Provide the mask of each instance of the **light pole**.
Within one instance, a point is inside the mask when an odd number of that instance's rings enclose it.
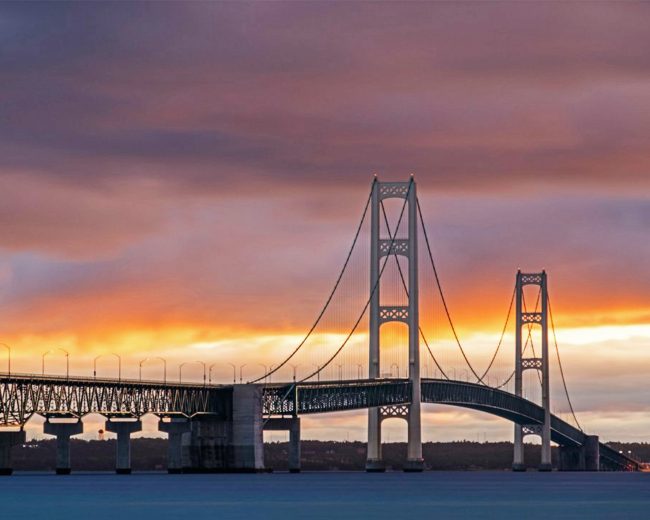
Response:
[[[139,381],[142,381],[142,365],[150,358],[145,358],[139,362]]]
[[[316,368],[317,383],[318,382],[320,382],[320,372],[321,368],[320,366],[316,364],[312,364],[312,366]]]
[[[167,364],[166,359],[163,358],[159,356],[151,358],[148,357],[139,362],[139,376],[140,382],[142,379],[142,367],[144,363],[150,360],[157,360],[162,361],[163,365],[163,380],[165,384],[166,382],[167,368]]]
[[[363,365],[361,364],[357,364],[357,379],[361,379],[361,375],[363,367]]]
[[[66,379],[69,379],[69,353],[66,349],[59,347],[58,346],[58,350],[60,350],[63,352],[64,352],[66,359]]]
[[[293,371],[293,381],[295,382],[297,378],[296,376],[297,372],[297,367],[298,369],[299,365],[289,364],[291,367]]]
[[[267,375],[268,371],[267,366],[261,363],[258,363],[256,364],[264,368],[264,381],[266,384]]]
[[[95,357],[93,363],[93,377],[96,378],[97,369],[96,371],[97,364],[97,361],[102,357],[109,355],[111,355],[117,358],[118,362],[118,381],[121,381],[121,356],[115,353],[112,353],[108,354],[101,354]]]
[[[391,366],[391,374],[394,366],[396,369],[396,373],[398,380],[399,378],[399,365],[397,363],[393,363]]]
[[[208,369],[208,384],[212,385],[212,371],[214,367],[217,363],[214,363],[210,365]]]
[[[248,365],[246,364],[242,364],[244,365],[240,365],[239,370],[239,376],[240,384],[244,383],[243,382],[243,368]]]
[[[188,362],[184,362],[179,365],[179,383],[182,383],[182,370],[183,366],[184,366],[189,363]]]
[[[341,364],[337,364],[338,370],[339,381],[342,381],[342,371],[343,365]]]
[[[197,359],[196,363],[200,363],[203,367],[203,384],[205,387],[206,383],[206,363],[202,361],[198,361]]]
[[[45,357],[52,352],[51,351],[50,349],[42,354],[42,375],[44,375],[45,371]]]
[[[453,377],[452,375],[453,380],[457,380],[456,370],[455,367],[452,367],[451,369],[453,372]]]
[[[236,384],[236,366],[232,363],[227,363],[232,367],[233,371],[233,384]]]
[[[7,365],[8,369],[7,372],[10,377],[11,373],[11,348],[8,344],[4,343],[0,343],[0,346],[2,346],[7,349]]]

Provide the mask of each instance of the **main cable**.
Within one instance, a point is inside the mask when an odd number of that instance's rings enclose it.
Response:
[[[485,372],[482,377],[476,372],[464,350],[460,341],[451,317],[450,313],[441,285],[439,276],[434,262],[431,248],[423,218],[420,204],[418,198],[417,203],[417,207],[421,225],[422,227],[429,258],[443,306],[451,329],[458,347],[467,365],[479,384],[485,385],[484,378],[486,374]]]
[[[270,371],[262,376],[253,380],[248,383],[256,383],[275,373],[288,363],[298,352],[309,338],[320,322],[331,302],[339,286],[348,265],[357,242],[364,222],[366,217],[371,200],[373,191],[377,182],[376,178],[372,181],[370,193],[366,202],[363,213],[355,234],[353,241],[342,268],[332,290],[329,295],[323,307],[315,321],[304,338],[289,356],[285,360]]]
[[[579,430],[583,432],[583,430],[578,420],[573,407],[568,390],[561,360],[559,350],[556,334],[553,317],[551,306],[550,297],[547,296],[549,313],[557,358],[564,389],[567,400],[569,405],[570,411],[574,419]]]
[[[389,258],[389,255],[387,255],[382,265],[377,278],[373,286],[369,297],[352,329],[341,345],[327,361],[315,371],[302,379],[298,382],[303,382],[318,374],[330,364],[346,345],[356,330],[367,310],[378,287]],[[408,198],[414,181],[412,177],[411,177],[396,227],[396,235],[402,220],[405,209],[408,202]],[[395,237],[393,237],[388,250],[392,249],[395,241]]]

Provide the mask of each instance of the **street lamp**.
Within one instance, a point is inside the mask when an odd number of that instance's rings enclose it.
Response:
[[[203,367],[203,384],[205,387],[206,383],[206,363],[202,361],[197,360],[196,363],[200,363]]]
[[[357,378],[360,379],[361,379],[361,375],[363,367],[363,365],[361,364],[357,364]]]
[[[97,369],[96,371],[97,364],[97,361],[102,357],[106,356],[111,355],[117,358],[118,362],[118,381],[121,381],[121,356],[115,353],[111,353],[107,354],[101,354],[95,357],[93,363],[93,377],[96,378]]]
[[[66,349],[59,347],[58,346],[58,350],[60,350],[65,354],[66,360],[66,379],[69,379],[69,353]]]
[[[179,383],[183,382],[182,381],[182,368],[186,365],[192,363],[199,363],[203,365],[203,382],[205,387],[206,379],[206,365],[204,362],[200,361],[196,360],[198,361],[190,362],[184,362],[179,365]]]
[[[42,354],[42,375],[44,375],[45,371],[45,357],[52,352],[51,351],[50,349]]]
[[[142,381],[142,365],[150,358],[145,358],[139,362],[139,381]]]
[[[248,365],[246,364],[242,364],[244,365],[240,365],[239,370],[239,374],[240,384],[244,383],[243,382],[243,368]]]
[[[179,365],[179,383],[183,382],[182,381],[182,370],[183,366],[184,366],[189,363],[188,362],[184,362]]]
[[[167,364],[165,359],[161,357],[156,357],[150,358],[148,357],[144,359],[139,362],[139,378],[141,382],[142,380],[142,368],[143,364],[150,360],[158,360],[162,361],[164,370],[163,377],[164,383],[166,383]]]
[[[8,344],[4,343],[0,343],[0,346],[2,346],[7,349],[7,362],[8,370],[7,372],[10,377],[11,373],[11,348]]]
[[[315,374],[317,377],[317,382],[321,381],[320,380],[320,372],[321,368],[320,366],[316,364],[312,364],[312,366],[316,368],[316,374]]]
[[[397,363],[393,363],[391,366],[391,374],[392,372],[393,367],[397,368],[396,369],[397,378],[399,378],[399,365]]]
[[[297,376],[296,378],[297,370],[297,369],[299,365],[289,364],[290,367],[291,365],[293,372],[293,380],[295,383]]]
[[[236,384],[236,366],[232,363],[227,363],[232,367],[233,371],[233,384]]]
[[[210,365],[208,369],[208,382],[211,386],[212,382],[212,373],[213,367],[218,363],[214,363]]]
[[[342,381],[342,371],[343,365],[341,364],[337,364],[338,370],[339,381]]]
[[[263,367],[264,369],[264,381],[266,384],[267,375],[268,371],[267,366],[261,363],[257,363],[257,365]]]

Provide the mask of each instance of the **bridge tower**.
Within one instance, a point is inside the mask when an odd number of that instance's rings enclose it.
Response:
[[[548,307],[547,276],[545,271],[538,273],[523,273],[518,270],[516,281],[516,311],[515,394],[522,398],[523,390],[523,371],[530,369],[541,372],[542,407],[544,411],[544,423],[540,425],[514,424],[514,453],[512,471],[525,471],[523,439],[525,435],[540,435],[542,440],[540,471],[552,471],[551,451],[550,404],[548,346]],[[524,326],[529,324],[541,326],[541,357],[535,357],[532,352],[524,357],[524,346],[526,342],[524,336]],[[523,299],[525,285],[535,285],[540,287],[540,305],[532,312],[524,308]]]
[[[397,407],[378,407],[370,408],[368,414],[368,446],[366,471],[385,471],[381,450],[381,423],[383,419],[391,417],[402,417],[408,422],[408,439],[407,460],[404,467],[404,471],[422,471],[424,464],[422,456],[421,433],[421,395],[420,372],[417,243],[417,199],[415,182],[412,177],[409,182],[374,182],[371,198],[370,309],[369,332],[369,378],[380,378],[380,329],[383,324],[394,321],[407,323],[409,332],[409,378],[412,388],[411,404]],[[408,290],[408,306],[381,305],[380,286],[381,267],[384,256],[399,255],[405,257],[408,262],[407,284]],[[381,201],[390,198],[405,199],[408,207],[401,222],[408,221],[408,235],[406,239],[382,237],[380,221],[381,217],[380,209]]]

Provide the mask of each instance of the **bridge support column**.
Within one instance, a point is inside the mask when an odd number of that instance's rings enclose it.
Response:
[[[56,474],[61,475],[67,475],[71,473],[70,452],[70,437],[76,435],[83,433],[83,424],[81,420],[77,420],[74,422],[52,422],[50,418],[44,424],[44,433],[50,435],[55,435],[57,440],[56,457]]]
[[[191,431],[190,421],[185,418],[179,418],[175,417],[166,422],[161,419],[158,424],[159,431],[164,432],[168,434],[167,463],[168,469],[168,473],[181,473],[183,468],[182,451],[182,440],[183,436]]]
[[[547,276],[545,271],[538,273],[524,273],[517,271],[515,296],[516,302],[515,394],[522,398],[523,392],[523,371],[530,369],[540,371],[541,391],[542,395],[541,404],[544,411],[544,420],[537,433],[541,436],[541,462],[538,468],[541,471],[552,471],[551,446],[551,425],[550,386],[548,352],[548,303]],[[515,425],[514,434],[514,451],[512,470],[521,471],[525,470],[523,455],[523,441],[524,433],[522,425]],[[526,307],[524,299],[524,289],[525,285],[534,285],[539,287],[538,303],[532,311]],[[533,326],[539,326],[541,330],[541,357],[535,357],[530,331]],[[524,357],[530,342],[530,355]],[[524,326],[527,330],[526,339],[524,343]]]
[[[131,447],[130,438],[131,434],[142,430],[142,424],[139,419],[133,420],[112,420],[108,419],[105,424],[105,430],[117,434],[116,451],[116,474],[131,474]]]
[[[559,471],[585,471],[585,451],[583,446],[560,446],[559,451]]]
[[[600,452],[599,437],[587,435],[583,446],[560,446],[560,452],[559,467],[560,471],[600,471]]]
[[[514,424],[514,452],[512,468],[513,471],[518,472],[526,471],[526,468],[524,460],[523,431],[523,427],[518,424]]]
[[[235,385],[233,389],[232,443],[233,464],[229,470],[237,472],[259,472],[264,470],[263,445],[262,391],[262,386],[247,384],[245,385]]]
[[[385,472],[385,466],[382,458],[381,437],[381,409],[378,407],[368,409],[368,432],[367,455],[367,459],[365,468],[367,472]]]
[[[407,324],[409,332],[409,363],[408,378],[411,385],[411,400],[406,419],[408,423],[408,436],[407,459],[404,466],[404,471],[422,471],[424,467],[421,439],[421,392],[419,339],[418,250],[417,244],[418,220],[416,186],[412,177],[409,182],[374,182],[371,195],[370,254],[369,343],[369,379],[380,378],[380,354],[381,346],[380,331],[383,324],[396,321]],[[381,290],[380,280],[384,266],[392,255],[398,266],[401,266],[399,256],[406,257],[407,263],[407,278],[402,277],[403,288],[409,301],[407,306],[382,305],[380,296]],[[384,466],[381,456],[381,425],[382,413],[380,408],[371,408],[368,412],[368,448],[366,466],[366,471],[384,471]],[[390,198],[404,199],[404,209],[408,208],[408,213],[402,213],[398,225],[402,225],[402,216],[409,215],[403,222],[408,225],[408,238],[404,239],[396,238],[401,233],[397,226],[392,230],[383,209],[383,200]],[[386,222],[385,229],[388,236],[382,239],[382,220]]]
[[[587,471],[600,471],[600,448],[599,437],[594,435],[587,435],[585,441],[584,449],[585,469]]]
[[[13,473],[12,460],[11,454],[13,446],[24,443],[26,439],[26,435],[24,431],[0,431],[0,475],[10,475]]]
[[[293,418],[274,418],[267,420],[264,426],[264,431],[289,431],[289,445],[288,468],[290,473],[299,473],[301,469],[300,428],[300,420],[297,416]]]
[[[231,461],[231,452],[229,448],[232,437],[232,421],[210,414],[200,414],[193,417],[190,423],[191,432],[183,438],[183,472],[207,473],[228,471]]]

